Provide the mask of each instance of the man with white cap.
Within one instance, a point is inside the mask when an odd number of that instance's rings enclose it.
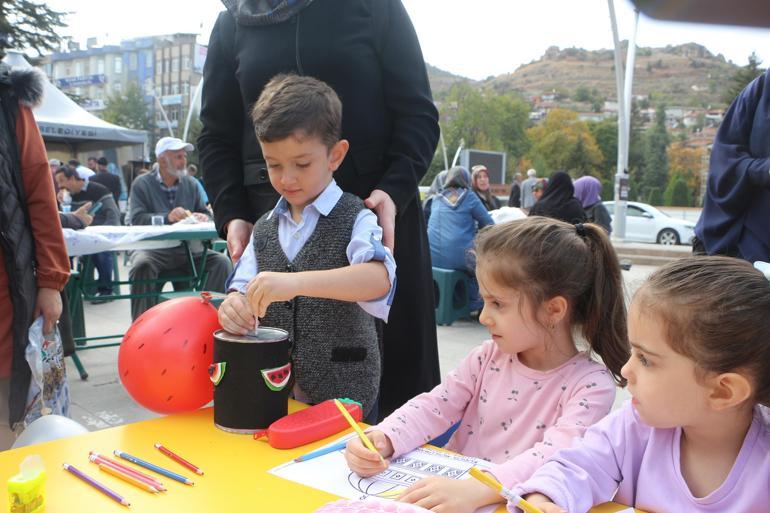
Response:
[[[187,152],[194,150],[193,145],[174,137],[163,137],[157,142],[155,150],[158,166],[156,170],[138,177],[132,185],[128,218],[131,225],[151,225],[153,217],[162,216],[164,224],[173,224],[192,216],[198,221],[211,221],[210,215],[203,202],[194,179],[186,175]],[[180,246],[168,249],[135,251],[131,259],[130,280],[135,281],[157,279],[162,272],[178,276],[190,272],[185,247]],[[206,252],[206,290],[224,292],[224,283],[232,268],[230,260],[219,252]],[[135,298],[131,300],[132,319],[136,319],[143,312],[157,303],[157,296]],[[131,294],[149,294],[159,291],[163,285],[141,283],[131,284]],[[189,245],[198,266],[203,249],[201,242],[193,242]]]

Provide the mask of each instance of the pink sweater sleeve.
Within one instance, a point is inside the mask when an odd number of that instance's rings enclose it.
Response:
[[[445,432],[450,427],[461,420],[471,399],[477,392],[479,376],[479,362],[487,359],[492,351],[491,342],[486,342],[475,348],[460,362],[459,366],[448,374],[441,383],[431,391],[417,396],[395,411],[374,428],[382,431],[389,437],[394,448],[394,457],[413,450]]]
[[[555,424],[546,430],[541,441],[536,443],[533,447],[519,454],[513,458],[492,468],[490,472],[502,483],[509,488],[526,480],[558,450],[570,446],[575,439],[582,437],[586,429],[606,416],[610,412],[615,396],[616,386],[608,372],[595,371],[579,377],[572,385],[573,392],[564,403],[560,404],[561,414]]]
[[[634,476],[622,474],[621,467],[627,458],[637,460],[644,451],[649,429],[645,429],[636,421],[629,401],[623,408],[613,413],[586,431],[585,436],[581,440],[576,440],[572,447],[561,451],[550,461],[544,465],[528,480],[512,488],[512,492],[522,495],[538,492],[547,496],[556,504],[571,512],[583,512],[598,504],[611,500],[615,493],[621,480],[626,479],[635,481]],[[509,512],[518,512],[517,508],[509,503]]]

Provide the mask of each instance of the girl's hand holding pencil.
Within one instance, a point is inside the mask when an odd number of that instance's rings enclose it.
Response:
[[[352,471],[362,477],[369,477],[377,474],[388,468],[388,462],[383,458],[388,458],[393,454],[394,450],[391,441],[384,432],[378,430],[374,430],[366,433],[367,438],[371,441],[378,453],[375,453],[365,446],[361,439],[356,437],[349,440],[346,447],[345,456],[348,466]]]
[[[553,503],[549,497],[538,493],[534,493],[532,494],[528,494],[525,498],[528,503],[536,507],[544,513],[568,513],[565,509]]]

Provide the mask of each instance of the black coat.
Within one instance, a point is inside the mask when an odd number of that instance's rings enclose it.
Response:
[[[238,218],[252,222],[275,205],[278,197],[268,182],[267,173],[248,113],[268,80],[281,71],[312,75],[333,87],[343,103],[342,136],[350,141],[350,152],[334,176],[341,188],[364,199],[375,189],[383,189],[396,203],[395,256],[398,265],[396,294],[384,334],[384,366],[380,405],[381,413],[387,413],[418,393],[431,389],[440,379],[438,362],[430,256],[423,214],[419,204],[417,186],[432,158],[438,138],[437,112],[433,104],[424,62],[414,28],[399,0],[317,0],[285,22],[265,25],[240,25],[229,11],[221,13],[212,31],[205,67],[201,117],[204,126],[198,143],[206,188],[213,200],[216,224],[221,233],[226,222]]]

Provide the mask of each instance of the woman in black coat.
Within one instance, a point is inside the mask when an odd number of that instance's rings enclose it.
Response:
[[[529,216],[540,216],[549,217],[562,220],[573,224],[585,222],[586,220],[585,213],[581,204],[574,196],[574,187],[571,178],[566,172],[558,171],[549,178],[548,183],[542,196],[534,205],[529,212]]]
[[[341,188],[362,198],[376,213],[384,232],[384,243],[393,248],[397,265],[397,286],[383,340],[384,362],[379,414],[385,415],[416,394],[429,390],[440,381],[429,246],[417,186],[432,158],[438,139],[438,114],[434,106],[419,43],[408,15],[399,0],[301,0],[279,3],[275,9],[260,0],[222,0],[228,10],[220,14],[211,34],[205,66],[201,118],[204,127],[198,141],[205,185],[212,198],[216,224],[234,259],[238,259],[249,238],[253,221],[274,206],[278,197],[269,183],[266,168],[248,113],[268,80],[278,73],[308,74],[331,85],[343,102],[342,137],[350,141],[350,152],[334,176]]]

